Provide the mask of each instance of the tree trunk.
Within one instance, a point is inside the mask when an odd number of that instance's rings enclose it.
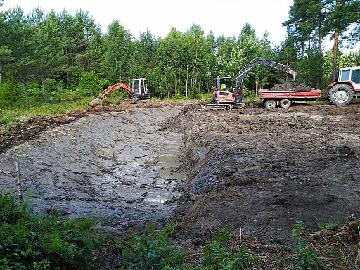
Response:
[[[41,77],[41,87],[43,98],[44,101],[47,102],[47,97],[45,89],[45,78],[43,77]]]
[[[321,53],[322,51],[322,35],[320,27],[319,26],[318,35],[318,48]]]
[[[24,85],[25,97],[25,106],[28,107],[29,107],[29,102],[28,87],[28,80],[26,80]]]
[[[301,43],[301,58],[305,57],[304,56],[305,50],[305,45],[303,41]]]
[[[339,31],[340,30],[336,29],[334,35],[333,55],[332,63],[333,65],[333,81],[336,81],[338,76],[337,63],[338,54],[339,36]]]

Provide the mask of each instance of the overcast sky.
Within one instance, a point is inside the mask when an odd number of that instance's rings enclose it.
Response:
[[[253,28],[255,28],[257,34],[260,38],[266,30],[269,32],[269,39],[274,43],[278,44],[285,39],[286,29],[281,24],[287,19],[289,8],[294,0],[197,0],[121,0],[117,1],[103,0],[4,0],[3,10],[19,6],[27,13],[31,12],[34,8],[39,7],[43,10],[48,11],[52,9],[59,12],[65,9],[73,14],[79,9],[87,11],[101,27],[104,32],[112,21],[116,19],[135,36],[148,29],[157,36],[163,37],[170,31],[171,27],[175,27],[181,31],[185,31],[194,23],[198,24],[208,33],[211,29],[217,37],[219,35],[231,36],[238,35],[246,22],[250,23]]]

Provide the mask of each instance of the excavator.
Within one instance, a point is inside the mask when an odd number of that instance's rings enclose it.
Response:
[[[231,109],[234,107],[243,105],[243,91],[242,87],[243,83],[243,78],[252,70],[258,66],[267,66],[276,70],[284,72],[292,75],[295,81],[297,73],[289,67],[285,65],[269,60],[265,59],[261,57],[256,57],[249,63],[242,68],[239,72],[236,81],[236,87],[233,89],[231,89],[231,76],[223,77],[217,77],[215,80],[216,89],[213,93],[211,103],[205,106],[215,109]]]
[[[131,88],[124,83],[120,82],[117,83],[107,88],[98,96],[90,103],[90,106],[95,106],[100,105],[102,104],[102,100],[109,94],[119,89],[124,89],[135,104],[139,99],[149,99],[150,97],[150,93],[148,89],[147,82],[148,81],[144,78],[141,78],[137,79],[133,79],[132,82],[132,88]]]

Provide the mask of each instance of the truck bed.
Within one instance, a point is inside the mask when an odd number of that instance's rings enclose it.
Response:
[[[261,90],[259,91],[259,95],[260,99],[275,99],[273,100],[280,99],[301,100],[313,100],[317,99],[321,97],[321,90],[317,89],[312,89],[309,91],[279,91]]]

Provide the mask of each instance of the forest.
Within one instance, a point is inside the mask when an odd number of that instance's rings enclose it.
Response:
[[[323,88],[336,78],[336,74],[339,67],[360,65],[360,51],[348,52],[347,48],[357,46],[360,35],[360,20],[359,2],[352,0],[296,0],[289,10],[289,19],[282,24],[287,28],[287,38],[280,44],[272,44],[269,40],[267,31],[259,38],[253,27],[247,24],[239,28],[239,34],[233,37],[216,36],[211,32],[206,34],[199,25],[193,24],[185,33],[174,28],[164,37],[156,37],[149,30],[136,37],[115,20],[108,26],[107,32],[103,33],[100,27],[88,12],[80,10],[75,14],[71,14],[65,10],[60,13],[51,12],[45,13],[39,9],[34,9],[30,14],[26,14],[19,8],[0,12],[0,108],[19,107],[27,107],[39,104],[81,99],[88,96],[96,96],[102,89],[119,81],[129,83],[132,78],[144,77],[148,79],[153,96],[164,97],[183,96],[196,97],[199,93],[210,92],[215,77],[229,75],[235,78],[240,68],[257,56],[277,61],[290,66],[298,72],[298,81],[314,87]],[[248,95],[252,95],[255,88],[263,88],[282,79],[283,75],[274,73],[265,68],[258,68],[245,79],[244,84]],[[325,48],[324,44],[329,38],[333,44],[333,49]]]

